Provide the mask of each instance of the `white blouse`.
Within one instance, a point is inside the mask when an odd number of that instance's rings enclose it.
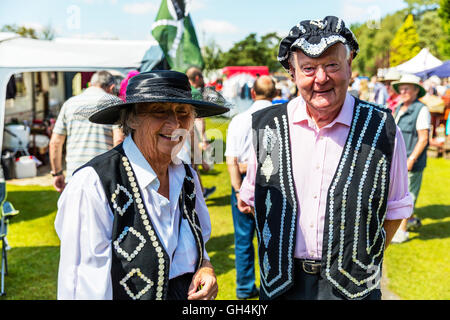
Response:
[[[78,171],[71,179],[58,200],[58,210],[55,222],[55,228],[61,242],[60,251],[60,260],[58,276],[58,299],[64,299],[107,300],[112,299],[111,264],[113,213],[110,208],[100,180],[95,170],[91,167],[87,167]],[[170,268],[169,275],[170,279],[189,272],[194,272],[198,256],[195,241],[188,222],[184,219],[179,227],[180,212],[178,205],[178,201],[185,175],[185,170],[182,164],[169,166],[169,176],[170,186],[168,199],[157,192],[160,184],[155,173],[129,135],[124,141],[123,148],[135,173],[136,179],[140,188],[147,211],[158,235],[170,259]],[[196,210],[202,229],[204,244],[210,238],[211,224],[209,215],[196,172],[191,168],[195,183],[196,197]],[[209,259],[205,250],[204,255],[205,259]]]

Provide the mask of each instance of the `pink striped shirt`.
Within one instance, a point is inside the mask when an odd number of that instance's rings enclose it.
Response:
[[[295,255],[296,258],[315,259],[320,260],[322,255],[322,246],[327,197],[328,190],[340,160],[341,154],[350,130],[355,99],[351,95],[347,94],[344,104],[338,116],[329,124],[319,129],[312,118],[308,115],[304,101],[300,96],[289,102],[287,109],[293,166],[293,175],[298,201],[298,210]],[[397,126],[394,152],[390,170],[390,187],[388,197],[386,219],[391,220],[408,218],[412,214],[413,206],[412,198],[408,191],[408,178],[406,149],[402,135]],[[254,188],[257,164],[254,148],[252,148],[253,161],[249,161],[246,177],[243,182],[240,191],[240,198],[249,205],[254,206]]]

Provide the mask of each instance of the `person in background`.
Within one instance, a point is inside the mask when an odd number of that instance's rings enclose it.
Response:
[[[380,105],[386,105],[387,100],[389,96],[388,92],[385,86],[381,83],[381,79],[376,76],[373,76],[371,80],[372,80],[373,88],[373,97],[372,102],[373,102]]]
[[[92,123],[85,119],[80,118],[75,115],[84,109],[88,110],[94,106],[102,99],[106,97],[115,98],[111,93],[115,85],[113,75],[106,71],[100,71],[93,74],[90,82],[90,86],[80,94],[71,98],[65,102],[60,111],[52,133],[49,145],[49,154],[51,169],[51,174],[53,177],[53,185],[58,192],[62,192],[67,182],[71,177],[75,170],[96,156],[109,150],[120,143],[124,137],[120,128],[109,125],[104,125]],[[64,142],[66,145],[66,173],[64,176],[62,159]]]
[[[272,100],[275,94],[276,88],[275,83],[271,77],[264,75],[256,79],[251,91],[252,98],[254,102],[250,108],[234,117],[228,126],[225,155],[231,182],[231,207],[234,230],[235,252],[236,282],[236,295],[238,299],[248,299],[257,296],[259,292],[255,284],[254,248],[253,243],[255,232],[255,223],[254,218],[250,214],[239,211],[237,205],[242,181],[246,174],[248,160],[251,155],[250,152],[252,141],[251,114],[272,105]]]
[[[195,119],[191,140],[186,142],[187,146],[192,152],[191,156],[192,160],[201,159],[201,163],[203,170],[207,171],[211,170],[209,166],[203,159],[202,152],[207,149],[209,145],[206,134],[206,124],[204,118]],[[204,78],[201,70],[194,66],[189,68],[186,72],[188,78],[192,89],[194,98],[202,96],[202,91],[205,86]],[[216,185],[209,188],[204,187],[202,183],[201,183],[203,190],[203,194],[206,199],[214,193],[216,189]],[[191,161],[193,167],[198,171],[198,167],[199,163],[194,163],[197,161]]]
[[[401,103],[401,99],[400,95],[396,92],[392,86],[392,83],[399,80],[401,76],[398,72],[393,70],[389,70],[386,75],[385,75],[381,81],[386,89],[388,96],[386,100],[386,106],[393,112],[394,112],[397,106]]]
[[[402,101],[395,111],[394,115],[396,123],[401,130],[404,138],[407,153],[408,183],[409,193],[413,196],[414,209],[420,191],[423,177],[423,172],[426,166],[427,160],[427,149],[429,142],[429,133],[431,120],[431,116],[427,106],[420,102],[419,98],[423,97],[426,93],[425,89],[420,83],[420,78],[414,75],[409,74],[405,74],[397,81],[392,84],[393,88],[400,96]],[[421,220],[413,215],[408,219],[404,219],[399,229],[396,233],[392,241],[394,243],[401,243],[408,240],[409,236],[408,229],[412,230],[421,226]]]
[[[365,101],[369,101],[370,97],[369,84],[368,80],[365,78],[364,78],[360,80],[359,89],[359,97],[360,99]]]
[[[409,217],[412,211],[412,199],[408,192],[407,183],[406,151],[401,132],[397,127],[390,111],[384,107],[357,99],[348,93],[352,62],[359,48],[356,38],[340,17],[328,16],[321,20],[304,20],[295,25],[280,43],[278,59],[286,71],[290,73],[298,87],[301,96],[286,104],[269,107],[252,114],[252,128],[257,135],[253,142],[252,156],[248,163],[247,172],[241,187],[238,208],[243,212],[255,213],[260,267],[260,299],[343,300],[381,300],[380,286],[384,253],[402,220]]]
[[[353,84],[355,80],[353,77],[349,80],[349,85],[347,90],[349,94],[356,98],[360,97],[359,96],[359,91],[353,88]]]
[[[275,96],[272,101],[272,104],[276,104],[285,103],[289,101],[288,99],[283,98],[282,91],[284,87],[280,82],[276,83],[276,92]]]

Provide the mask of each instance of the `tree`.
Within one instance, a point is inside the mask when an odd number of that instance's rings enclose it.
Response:
[[[277,60],[278,46],[281,39],[276,33],[270,33],[262,36],[260,41],[255,33],[250,33],[245,39],[234,44],[234,46],[227,52],[223,54],[223,66],[259,66],[263,65],[268,67],[271,72],[274,72],[282,69],[282,67]]]
[[[409,14],[405,21],[396,33],[390,44],[390,55],[389,59],[391,67],[396,66],[412,58],[418,54],[421,49],[419,45],[419,36],[417,32],[417,28],[414,22],[413,14]]]
[[[440,7],[438,11],[438,16],[440,17],[442,29],[444,33],[443,37],[437,41],[437,45],[439,53],[441,54],[441,58],[446,59],[450,59],[450,0],[440,0]]]
[[[36,31],[32,28],[28,28],[24,26],[10,25],[4,25],[1,30],[3,32],[10,32],[18,34],[24,37],[36,39],[38,39],[38,36]]]
[[[202,54],[205,65],[204,68],[206,71],[219,69],[223,67],[222,57],[223,53],[220,47],[219,48],[214,40],[210,40],[208,44],[202,48]]]
[[[282,65],[277,61],[278,47],[281,40],[281,37],[274,32],[264,35],[259,39],[256,33],[251,33],[244,39],[236,43],[228,51],[224,52],[218,47],[214,41],[210,41],[207,45],[202,48],[202,54],[205,61],[205,70],[210,70],[219,69],[228,66],[267,66],[270,72],[282,71]]]
[[[4,25],[0,30],[0,31],[5,32],[10,32],[15,33],[27,38],[38,39],[47,40],[51,40],[55,37],[55,33],[54,31],[50,25],[46,26],[41,32],[39,32],[32,28],[30,28],[23,26],[18,26],[14,24],[12,25]]]
[[[389,67],[389,59],[390,43],[399,27],[402,23],[406,15],[406,10],[401,10],[386,16],[381,19],[379,28],[375,28],[368,24],[353,24],[349,27],[353,32],[358,40],[360,50],[357,56],[353,62],[353,69],[358,71],[362,74],[369,75],[373,75],[377,73],[377,69]]]
[[[407,4],[409,13],[416,15],[414,16],[419,16],[424,13],[428,11],[436,10],[439,6],[439,0],[404,0]]]
[[[419,46],[422,48],[428,48],[432,54],[441,59],[445,56],[445,52],[441,52],[440,43],[444,38],[448,44],[448,36],[446,36],[441,24],[441,20],[438,15],[438,13],[435,9],[434,11],[428,11],[423,14],[417,26],[417,32],[419,35]]]

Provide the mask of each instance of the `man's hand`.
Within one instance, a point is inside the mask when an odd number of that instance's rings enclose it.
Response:
[[[416,162],[412,159],[408,158],[407,163],[407,167],[408,171],[411,171],[415,163]]]
[[[386,236],[385,245],[385,249],[387,248],[395,234],[400,225],[402,221],[402,219],[398,219],[396,220],[385,220],[383,226]]]
[[[194,275],[188,291],[188,300],[213,300],[217,297],[218,289],[217,279],[212,265],[209,260],[204,260],[201,267],[199,269]]]
[[[238,208],[242,213],[251,214],[254,216],[254,208],[248,205],[242,200],[241,199],[239,193],[236,194],[237,200],[237,206]]]
[[[64,189],[66,184],[65,182],[65,178],[63,174],[53,177],[53,185],[56,190],[57,191],[61,193]]]

